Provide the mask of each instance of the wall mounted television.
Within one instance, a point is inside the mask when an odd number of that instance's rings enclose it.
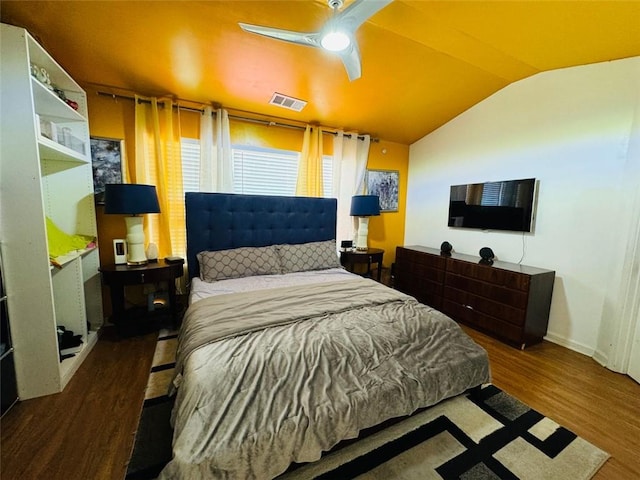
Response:
[[[490,182],[450,186],[450,196],[448,226],[452,227],[469,228],[489,230],[500,230],[524,232],[531,232],[534,206],[534,197],[536,182],[534,178],[525,179]]]

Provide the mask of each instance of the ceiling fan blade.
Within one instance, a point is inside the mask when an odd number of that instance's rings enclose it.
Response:
[[[336,21],[353,32],[354,31],[367,20],[380,10],[390,4],[394,0],[355,0],[352,4],[336,15]]]
[[[361,63],[359,51],[357,44],[358,43],[352,42],[350,46],[343,51],[339,52],[335,52],[341,59],[347,72],[349,79],[349,81],[353,81],[361,77]]]
[[[239,26],[245,31],[271,38],[288,42],[307,46],[318,47],[320,46],[319,37],[317,33],[309,33],[297,32],[249,24],[239,23]]]

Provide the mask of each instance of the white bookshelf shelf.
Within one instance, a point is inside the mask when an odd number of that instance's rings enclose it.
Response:
[[[38,140],[40,150],[41,160],[47,160],[66,161],[82,163],[89,163],[89,159],[87,155],[74,150],[51,140],[41,135]]]
[[[76,250],[68,253],[64,255],[53,258],[51,262],[51,269],[58,268],[64,268],[68,264],[73,261],[84,256],[98,248],[94,246],[80,250]]]
[[[32,88],[34,94],[35,110],[40,116],[55,122],[86,122],[87,120],[83,115],[68,105],[53,92],[36,79],[31,77]]]

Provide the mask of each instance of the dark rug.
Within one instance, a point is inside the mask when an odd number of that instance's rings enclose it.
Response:
[[[175,351],[177,343],[177,332],[165,329],[160,331],[149,378],[146,389],[142,412],[137,431],[132,454],[129,462],[126,476],[126,480],[142,480],[155,479],[171,458],[172,454],[172,441],[173,431],[169,421],[174,401],[174,397],[168,397],[167,392],[169,383],[172,377],[175,364]]]
[[[400,479],[407,480],[444,479],[512,479],[535,480],[568,478],[575,480],[591,478],[606,461],[609,455],[490,383],[465,395],[449,399],[405,418],[389,421],[383,426],[363,431],[358,439],[342,442],[316,462],[292,466],[278,480],[343,479],[378,480]],[[173,371],[176,338],[169,334],[159,339],[145,402],[126,479],[154,479],[171,458],[172,431],[169,424],[172,402],[165,393]]]

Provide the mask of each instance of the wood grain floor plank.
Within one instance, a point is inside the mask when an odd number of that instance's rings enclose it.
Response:
[[[98,479],[111,480],[123,478],[132,447],[157,334],[120,340],[110,329],[106,329],[93,350],[62,393],[20,402],[1,419],[0,477],[10,479]]]

